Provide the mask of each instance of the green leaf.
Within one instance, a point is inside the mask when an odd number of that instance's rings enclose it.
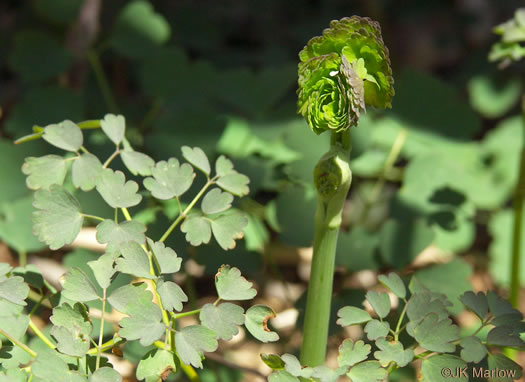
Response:
[[[14,39],[14,46],[9,55],[8,60],[9,67],[20,76],[24,82],[35,83],[45,81],[62,73],[66,72],[72,61],[70,53],[65,50],[63,44],[55,39],[52,35],[41,29],[37,30],[23,30],[15,34]],[[35,60],[38,60],[38,67],[35,67]]]
[[[462,348],[460,355],[463,360],[468,363],[472,362],[476,364],[480,362],[487,355],[487,351],[486,347],[482,344],[480,339],[474,336],[470,336],[461,339],[460,344]]]
[[[222,215],[211,221],[211,229],[215,238],[220,246],[225,250],[229,250],[234,249],[236,245],[235,240],[243,238],[244,234],[243,229],[247,226],[248,222],[247,218],[242,213],[233,213]]]
[[[222,212],[230,208],[234,198],[230,193],[225,192],[221,192],[219,188],[214,188],[205,195],[202,201],[201,206],[203,213],[208,214],[214,214]]]
[[[67,165],[64,158],[56,155],[48,155],[40,157],[27,157],[23,166],[22,167],[22,172],[26,175],[28,175],[26,182],[27,187],[33,190],[43,189],[47,189],[54,184],[62,185],[67,173]]]
[[[133,310],[131,307],[139,301],[143,300],[147,302],[151,302],[153,297],[151,293],[146,289],[148,284],[144,283],[140,283],[138,284],[128,284],[121,287],[112,292],[108,299],[109,303],[117,310],[125,314],[130,315]]]
[[[521,85],[517,78],[512,78],[505,82],[500,80],[494,76],[480,75],[470,79],[467,85],[469,94],[470,102],[473,108],[479,112],[484,116],[490,118],[495,118],[503,116],[507,112],[518,102],[521,94]]]
[[[260,356],[263,362],[269,367],[274,370],[277,370],[284,369],[285,364],[284,363],[280,356],[273,354],[269,354],[261,353]]]
[[[166,200],[180,196],[188,190],[192,184],[195,176],[193,169],[190,164],[184,163],[181,166],[176,158],[171,158],[167,161],[159,161],[152,170],[153,178],[147,178],[143,180],[144,185],[152,194],[156,199]]]
[[[280,357],[285,363],[285,370],[292,375],[297,376],[295,377],[310,378],[313,372],[313,368],[309,367],[303,367],[295,356],[291,354],[284,354]]]
[[[31,372],[37,377],[44,381],[65,382],[76,382],[87,381],[87,379],[71,369],[70,371],[68,365],[55,351],[45,348],[44,350],[39,351],[34,363],[32,365]]]
[[[487,298],[490,311],[494,317],[491,324],[495,325],[510,324],[522,321],[523,316],[520,311],[513,308],[510,302],[497,295],[494,291],[487,291]]]
[[[488,369],[491,371],[496,370],[505,371],[507,378],[498,378],[497,381],[505,381],[510,382],[518,379],[522,377],[522,367],[509,358],[502,354],[488,354]]]
[[[54,146],[63,149],[63,150],[75,152],[79,150],[83,143],[83,136],[79,127],[73,122],[69,120],[62,121],[63,122],[46,126],[42,138]]]
[[[175,344],[177,349],[177,353],[183,363],[199,368],[202,368],[202,363],[203,351],[212,352],[216,350],[218,346],[218,342],[215,338],[215,332],[201,325],[193,325],[184,327],[182,330],[175,332]]]
[[[367,344],[360,340],[354,343],[351,339],[345,339],[339,347],[339,354],[337,358],[338,365],[341,367],[347,367],[352,366],[364,360],[366,360],[371,350],[371,346]]]
[[[404,299],[406,296],[406,288],[404,283],[399,276],[395,273],[391,273],[387,275],[379,275],[378,278],[380,282],[399,298]]]
[[[430,313],[434,313],[437,314],[439,319],[443,319],[448,318],[449,313],[448,312],[446,303],[450,304],[446,298],[447,297],[427,291],[418,292],[420,291],[414,293],[408,302],[407,311],[407,315],[410,320],[415,323],[418,322]],[[408,326],[407,329],[411,329]]]
[[[120,336],[130,341],[138,339],[142,346],[148,346],[160,338],[161,338],[165,331],[166,327],[161,321],[162,314],[159,307],[149,299],[141,298],[140,300],[129,303],[125,308],[130,317],[123,318],[120,322],[121,328],[119,332]],[[147,293],[151,296],[151,293]]]
[[[390,303],[390,299],[387,293],[383,292],[369,291],[366,295],[367,302],[368,301],[376,313],[380,318],[385,318],[390,311],[391,306]]]
[[[26,382],[26,373],[21,369],[15,368],[17,369],[9,369],[4,372],[6,373],[0,373],[0,382]]]
[[[91,261],[87,263],[92,270],[97,281],[101,288],[105,288],[109,287],[112,278],[116,271],[114,267],[114,263],[119,254],[118,252],[114,253],[107,253],[99,257],[97,260]]]
[[[455,350],[455,346],[452,342],[459,338],[459,331],[457,326],[452,324],[451,320],[447,318],[440,321],[436,313],[431,313],[426,316],[413,329],[413,336],[418,342],[420,346],[430,351],[443,352],[452,352]]]
[[[178,257],[175,251],[169,247],[167,247],[161,242],[154,242],[149,238],[147,238],[148,244],[156,260],[160,267],[160,272],[164,274],[175,273],[179,271],[181,267],[182,259]]]
[[[139,277],[150,279],[155,278],[150,273],[150,265],[148,255],[144,251],[139,244],[133,241],[128,241],[120,245],[120,250],[123,258],[116,258],[117,270],[123,273],[130,274]]]
[[[234,304],[228,303],[223,303],[217,306],[213,304],[205,304],[201,309],[199,317],[202,324],[215,332],[218,338],[228,341],[238,333],[238,325],[243,325],[245,320],[243,308]]]
[[[212,231],[210,222],[204,217],[196,214],[194,214],[185,219],[181,227],[181,231],[186,234],[185,237],[187,242],[194,246],[198,246],[202,244],[208,244],[211,238]]]
[[[50,249],[55,250],[72,243],[80,231],[83,223],[83,216],[80,212],[80,205],[76,198],[72,195],[64,188],[58,185],[52,185],[49,190],[40,190],[35,193],[33,206],[38,210],[33,213],[33,233],[42,241],[49,245]]]
[[[81,334],[88,337],[91,333],[93,328],[85,308],[79,303],[75,304],[73,308],[69,303],[65,303],[57,307],[53,308],[53,313],[50,319],[54,326],[61,326],[71,331],[75,334]]]
[[[44,284],[44,280],[42,274],[39,269],[33,264],[28,264],[24,267],[19,267],[15,268],[12,272],[12,276],[19,276],[23,277],[25,283],[29,284],[28,285],[38,289],[43,288]],[[0,275],[2,273],[0,270]],[[0,279],[2,279],[1,275]]]
[[[18,276],[12,276],[5,279],[0,278],[0,299],[3,299],[20,306],[25,306],[27,305],[25,301],[29,293],[29,288],[22,277]]]
[[[231,171],[231,172],[224,175],[219,178],[216,183],[224,190],[238,196],[246,196],[249,192],[249,186],[248,188],[249,181],[248,177],[235,171]]]
[[[158,349],[154,349],[144,355],[138,364],[136,372],[136,376],[138,380],[144,380],[147,382],[156,382],[161,380],[165,380],[168,376],[170,374],[176,370],[176,366],[173,354],[166,350]]]
[[[269,382],[300,382],[299,378],[296,377],[284,370],[280,370],[276,372],[271,374],[268,379]]]
[[[100,124],[103,131],[110,139],[115,145],[119,145],[122,141],[124,137],[126,124],[125,123],[125,119],[123,115],[106,114],[103,120],[100,121]]]
[[[338,311],[337,314],[338,317],[337,324],[341,326],[348,326],[358,324],[366,323],[372,319],[369,313],[362,309],[356,307],[350,306],[345,306]]]
[[[86,302],[99,299],[95,286],[91,282],[86,274],[80,269],[75,267],[68,271],[63,277],[63,286],[62,295],[71,300],[78,302]]]
[[[161,14],[155,12],[152,5],[148,1],[140,0],[135,0],[126,4],[121,10],[117,18],[111,42],[116,51],[126,56],[134,58],[146,58],[153,52],[153,48],[163,44],[168,41],[171,33],[169,24]]]
[[[98,158],[93,155],[88,153],[84,153],[77,159],[73,162],[72,169],[72,178],[74,186],[81,189],[83,191],[87,191],[91,190],[96,187],[96,182],[98,177],[102,171],[102,165]]]
[[[182,146],[181,149],[183,157],[190,163],[194,166],[201,170],[201,171],[207,175],[210,175],[211,170],[209,161],[206,155],[202,149],[198,147],[193,148],[186,146]]]
[[[146,226],[140,223],[135,220],[125,221],[117,223],[109,219],[107,219],[97,225],[97,231],[96,238],[99,243],[104,244],[108,244],[106,248],[106,252],[111,253],[119,251],[121,245],[126,242],[133,241],[140,245],[145,244],[145,238]]]
[[[22,340],[27,331],[29,323],[29,317],[22,312],[11,314],[7,312],[2,312],[0,316],[0,328],[7,333],[18,340]]]
[[[422,360],[421,372],[423,376],[423,381],[428,382],[446,382],[451,380],[467,382],[469,380],[468,375],[462,374],[461,371],[467,368],[467,364],[457,356],[442,354],[438,354]]]
[[[220,155],[216,161],[215,166],[216,175],[220,177],[226,175],[234,171],[233,167],[233,163],[223,155]]]
[[[404,367],[410,363],[414,358],[414,353],[412,349],[408,349],[404,350],[403,344],[397,341],[389,341],[383,338],[376,339],[376,346],[381,350],[374,352],[374,356],[380,363],[385,368],[390,362],[394,362],[400,367]]]
[[[312,375],[314,378],[318,378],[322,382],[337,382],[338,378],[343,375],[346,374],[347,368],[338,368],[337,370],[333,370],[328,367],[324,365],[314,367],[314,371]]]
[[[120,154],[123,162],[127,168],[133,175],[137,175],[146,176],[152,175],[152,168],[156,165],[153,159],[147,155],[143,153],[131,150],[123,150]]]
[[[489,331],[487,338],[487,343],[492,345],[514,347],[521,348],[525,348],[525,341],[521,340],[519,330],[515,330],[514,326],[506,325],[501,325],[503,326],[498,326]]]
[[[81,336],[81,333],[76,333],[64,327],[60,326],[55,326],[51,329],[50,333],[57,342],[57,348],[61,353],[69,355],[75,357],[83,357],[88,351],[90,347],[90,342],[88,337]]]
[[[460,301],[468,308],[473,312],[482,320],[484,319],[488,312],[488,305],[487,296],[482,292],[475,293],[471,291],[467,291],[460,296]]]
[[[387,370],[383,369],[378,361],[366,361],[353,366],[347,374],[350,379],[354,382],[381,382],[385,379],[387,375]]]
[[[97,182],[96,189],[106,202],[108,204],[113,208],[126,208],[134,206],[140,203],[142,199],[141,195],[137,193],[138,189],[138,184],[133,181],[125,181],[125,175],[120,171],[114,171],[110,169],[104,169],[101,174]]]
[[[89,377],[89,382],[122,382],[122,376],[114,369],[110,367],[102,367],[98,369]]]
[[[366,325],[364,329],[365,333],[367,333],[367,338],[370,340],[375,340],[381,337],[386,337],[390,330],[390,326],[388,322],[382,322],[378,320],[370,320]]]
[[[264,343],[277,341],[279,337],[277,333],[273,332],[267,327],[267,323],[269,319],[275,317],[275,312],[270,308],[264,305],[255,305],[246,310],[245,321],[245,326],[248,330],[255,338]]]
[[[162,279],[158,279],[157,290],[161,298],[162,304],[165,310],[170,311],[174,310],[177,311],[181,311],[183,308],[183,302],[188,302],[188,297],[184,292],[179,285],[173,282],[169,281],[164,282]]]
[[[241,274],[240,270],[234,267],[232,268],[228,265],[223,265],[218,271],[215,277],[215,284],[218,295],[222,300],[249,300],[255,297],[257,293],[252,283],[247,281]]]

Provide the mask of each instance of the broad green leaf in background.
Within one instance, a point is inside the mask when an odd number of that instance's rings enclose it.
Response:
[[[211,170],[209,161],[206,155],[202,149],[198,147],[192,148],[188,146],[182,146],[181,150],[184,158],[192,165],[200,170],[207,175],[210,175]]]
[[[63,286],[62,295],[71,300],[81,302],[85,302],[99,299],[95,286],[91,282],[86,274],[78,268],[73,268],[63,276]]]
[[[183,329],[175,333],[175,344],[177,349],[177,353],[183,363],[192,365],[198,368],[202,368],[202,362],[203,352],[213,352],[217,349],[218,345],[215,332],[201,325],[192,325],[183,328]]]
[[[124,137],[126,125],[124,116],[111,114],[106,114],[104,118],[100,122],[101,128],[104,132],[110,139],[115,145],[119,145],[122,141]]]
[[[423,360],[421,367],[421,372],[423,376],[423,381],[428,382],[446,382],[451,380],[451,378],[457,381],[467,382],[469,379],[456,371],[467,367],[467,363],[456,356],[445,354],[437,354]],[[451,371],[450,375],[442,373],[448,372]]]
[[[204,197],[201,204],[201,208],[203,213],[208,214],[214,214],[222,212],[230,208],[234,198],[230,193],[226,192],[221,192],[219,188],[214,188],[207,193]]]
[[[249,300],[255,297],[257,293],[252,283],[247,281],[241,274],[240,269],[233,267],[233,268],[228,265],[223,265],[218,271],[215,279],[215,283],[218,295],[223,300]]]
[[[124,164],[127,168],[133,175],[137,175],[146,176],[152,175],[152,169],[155,165],[154,159],[145,154],[140,152],[134,151],[128,149],[121,151],[120,155]]]
[[[180,196],[186,192],[192,184],[195,176],[193,169],[190,164],[184,163],[181,166],[176,158],[171,158],[167,161],[159,161],[152,170],[153,178],[147,178],[143,180],[144,185],[152,194],[156,199],[166,200]]]
[[[339,347],[339,354],[337,358],[338,365],[341,367],[346,366],[352,366],[366,359],[371,350],[371,345],[367,344],[360,340],[354,343],[351,339],[345,339]]]
[[[27,157],[23,166],[22,167],[22,172],[27,175],[26,183],[27,187],[33,190],[37,190],[41,188],[47,189],[54,184],[63,185],[67,170],[67,163],[64,158],[56,155],[46,155],[41,157]]]
[[[24,252],[37,251],[42,249],[46,246],[36,238],[32,231],[31,215],[34,210],[33,205],[33,196],[27,196],[19,199],[13,200],[0,206],[0,239],[9,246],[18,251],[26,251]]]
[[[77,159],[73,162],[72,169],[72,180],[75,187],[79,188],[83,191],[87,191],[91,190],[95,188],[98,177],[102,171],[102,165],[98,158],[94,154],[84,153]]]
[[[521,94],[521,82],[516,78],[511,78],[510,80],[504,81],[495,76],[479,75],[470,79],[468,83],[468,89],[471,106],[484,116],[488,118],[495,118],[503,116],[507,112],[518,102]]]
[[[390,324],[387,322],[383,322],[374,319],[368,322],[365,327],[364,330],[367,335],[367,338],[372,341],[377,339],[381,337],[385,337],[388,335],[390,328]]]
[[[378,250],[380,240],[378,232],[370,232],[362,226],[353,226],[348,233],[343,231],[339,233],[336,252],[336,264],[343,266],[349,270],[356,271],[368,269],[378,269],[380,265],[378,257],[376,254]],[[291,220],[290,217],[285,220]],[[302,226],[300,229],[305,230]]]
[[[52,185],[49,190],[39,190],[35,193],[33,206],[37,209],[33,214],[33,233],[42,241],[49,245],[51,249],[55,250],[72,243],[80,231],[83,223],[83,216],[80,211],[80,205],[76,198],[72,195],[64,188],[58,185]]]
[[[298,221],[305,222],[313,222],[314,217],[317,204],[316,199],[316,192],[313,186],[308,187],[290,186],[280,193],[277,199],[277,217],[282,230],[280,234],[281,240],[290,245],[302,247],[311,246],[313,241],[314,229],[314,224],[297,224]]]
[[[204,217],[197,214],[193,214],[186,218],[181,226],[181,231],[186,234],[185,237],[187,242],[194,246],[198,246],[202,244],[208,244],[211,238],[212,231],[211,230],[211,225],[208,220]]]
[[[379,275],[378,280],[398,297],[402,299],[406,297],[406,288],[404,283],[400,277],[396,273],[392,272],[387,275]]]
[[[133,241],[128,241],[120,245],[120,250],[122,257],[116,259],[117,268],[120,272],[140,277],[151,279],[155,278],[150,273],[150,265],[148,256],[137,242]]]
[[[63,122],[46,126],[42,138],[52,145],[67,151],[75,152],[79,150],[83,143],[83,137],[82,132],[78,126],[73,122],[69,120],[62,121]]]
[[[397,341],[389,341],[383,338],[379,338],[376,342],[376,346],[381,350],[374,352],[374,357],[380,362],[382,366],[386,367],[389,363],[393,361],[400,367],[404,367],[410,363],[414,358],[414,353],[412,349],[408,349],[404,350],[403,344]]]
[[[366,293],[366,298],[376,313],[380,318],[385,318],[390,311],[391,306],[389,297],[387,293],[383,292],[370,291]]]
[[[114,369],[110,367],[102,367],[98,369],[89,377],[89,382],[122,382],[122,376]]]
[[[353,382],[382,382],[387,375],[386,369],[382,368],[378,361],[366,361],[353,366],[347,374]]]
[[[162,304],[165,310],[170,311],[174,310],[178,312],[183,309],[183,303],[189,301],[187,296],[179,285],[171,281],[163,281],[160,277],[157,282],[157,291],[161,298]]]
[[[255,338],[264,343],[277,341],[279,339],[279,335],[268,328],[267,323],[269,319],[275,317],[275,312],[270,308],[264,305],[254,305],[247,310],[245,316],[245,326],[248,330]]]
[[[10,68],[21,77],[23,81],[30,83],[35,83],[42,82],[58,75],[66,71],[72,62],[71,54],[51,35],[41,30],[25,30],[17,33],[14,37],[14,46],[10,53],[8,61]],[[38,68],[35,68],[35,59],[38,63]]]
[[[144,380],[147,382],[155,382],[165,378],[172,372],[176,371],[176,366],[173,353],[160,349],[155,349],[150,351],[139,361],[136,372],[136,376],[138,380]]]
[[[202,324],[215,332],[218,338],[228,341],[229,340],[238,333],[238,325],[243,325],[245,320],[243,308],[231,303],[223,303],[217,306],[213,304],[205,304],[201,309],[199,317]]]
[[[369,313],[362,309],[356,307],[350,306],[345,306],[338,311],[337,314],[338,317],[337,324],[343,326],[347,326],[364,323],[368,322],[372,319]]]
[[[295,356],[291,354],[283,354],[281,357],[285,364],[285,370],[291,374],[298,377],[306,378],[310,378],[313,373],[313,368],[309,367],[303,367]]]
[[[115,223],[113,220],[107,219],[97,225],[97,231],[96,238],[99,243],[103,244],[107,244],[106,252],[112,253],[118,251],[121,245],[122,244],[128,241],[133,241],[141,245],[145,243],[145,238],[146,226],[136,221],[137,220],[124,221],[120,223]]]
[[[154,242],[149,238],[147,238],[148,244],[157,262],[160,267],[160,272],[164,274],[171,273],[175,273],[179,271],[181,267],[182,259],[178,257],[174,250],[169,247],[167,247],[161,242]]]
[[[452,352],[455,350],[455,346],[452,342],[457,340],[459,335],[459,331],[457,326],[452,324],[452,320],[448,319],[439,320],[437,313],[430,313],[417,325],[413,329],[414,338],[418,341],[419,345],[427,350],[439,352]]]
[[[236,244],[235,240],[243,238],[244,234],[243,229],[247,226],[248,222],[247,217],[240,213],[223,214],[217,218],[212,220],[211,225],[211,229],[215,238],[220,246],[225,250],[230,250],[235,248]]]
[[[142,199],[141,195],[137,193],[138,189],[138,184],[131,180],[126,182],[124,174],[120,171],[115,171],[106,168],[102,172],[97,182],[96,189],[106,202],[109,205],[114,208],[126,208],[134,206],[140,203]]]
[[[155,12],[151,3],[143,0],[135,0],[126,4],[121,10],[116,20],[112,37],[111,42],[116,51],[126,56],[134,58],[146,58],[152,51],[155,46],[161,45],[169,40],[171,32],[170,27],[166,19],[160,14]]]

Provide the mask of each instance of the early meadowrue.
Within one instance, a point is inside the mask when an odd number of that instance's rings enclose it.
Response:
[[[166,378],[170,373],[181,371],[192,381],[200,381],[194,368],[203,368],[204,352],[215,352],[220,340],[231,340],[242,324],[257,339],[263,342],[276,341],[280,337],[266,327],[266,321],[275,315],[272,309],[263,305],[254,305],[246,311],[235,302],[253,299],[257,293],[252,283],[245,279],[237,268],[224,265],[218,269],[215,279],[217,298],[215,302],[192,310],[184,310],[190,297],[173,279],[173,275],[181,270],[182,260],[175,251],[164,243],[175,229],[181,229],[189,243],[195,246],[215,240],[224,250],[232,249],[241,238],[248,221],[243,212],[232,206],[234,199],[249,194],[248,178],[235,170],[232,163],[225,156],[219,156],[213,167],[204,151],[197,147],[182,146],[183,162],[176,158],[156,162],[145,154],[133,150],[125,135],[126,125],[124,116],[107,114],[104,119],[77,123],[67,121],[33,129],[35,133],[19,139],[19,143],[42,138],[55,147],[67,151],[62,155],[49,155],[27,158],[22,169],[27,176],[27,185],[34,193],[33,231],[35,235],[55,251],[71,244],[85,224],[96,224],[96,240],[106,246],[106,252],[82,268],[72,267],[62,278],[62,290],[58,292],[44,281],[36,268],[29,266],[14,269],[5,263],[0,263],[0,334],[4,340],[0,345],[8,357],[0,357],[0,366],[7,370],[11,380],[74,381],[110,382],[123,380],[103,354],[134,344],[144,347],[154,346],[139,362],[136,372],[138,380],[155,381]],[[178,214],[160,237],[155,237],[140,219],[132,216],[128,208],[140,206],[146,200],[172,200],[179,205]],[[114,152],[103,162],[84,147],[84,128],[100,128],[114,146]],[[95,215],[80,203],[78,196],[86,190],[99,193],[99,200],[114,210],[114,219],[109,219]],[[48,334],[40,331],[30,316],[42,303],[52,310],[51,320],[52,325]],[[129,173],[143,178],[143,187],[123,172],[110,167],[119,156]],[[26,342],[28,327],[43,341],[42,346]],[[123,314],[117,325],[108,324],[108,314],[112,309]],[[181,326],[179,319],[194,314],[199,324]],[[192,195],[187,195],[197,177],[203,178],[202,187]],[[27,298],[37,303],[30,313],[27,309]],[[92,316],[94,306],[98,309],[98,316]]]

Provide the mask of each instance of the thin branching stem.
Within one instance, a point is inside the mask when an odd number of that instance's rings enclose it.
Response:
[[[27,353],[32,357],[36,357],[37,353],[21,342],[0,328],[0,334],[4,336],[14,344],[19,347]]]

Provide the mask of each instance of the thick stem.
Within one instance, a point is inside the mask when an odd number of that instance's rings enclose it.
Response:
[[[317,190],[317,209],[315,219],[315,228],[313,256],[310,278],[308,287],[307,302],[301,354],[301,364],[308,366],[317,366],[323,364],[325,359],[330,316],[334,267],[338,233],[340,228],[342,212],[351,181],[351,174],[349,166],[350,140],[349,131],[341,133],[332,133],[331,148],[319,161],[314,172],[314,179]]]
[[[514,198],[514,204],[513,208],[514,212],[514,220],[512,246],[511,275],[510,296],[509,300],[514,307],[518,307],[519,300],[521,261],[522,232],[523,218],[523,207],[525,199],[525,94],[522,99],[522,117],[523,121],[522,140],[522,147],[519,171],[519,177]]]

